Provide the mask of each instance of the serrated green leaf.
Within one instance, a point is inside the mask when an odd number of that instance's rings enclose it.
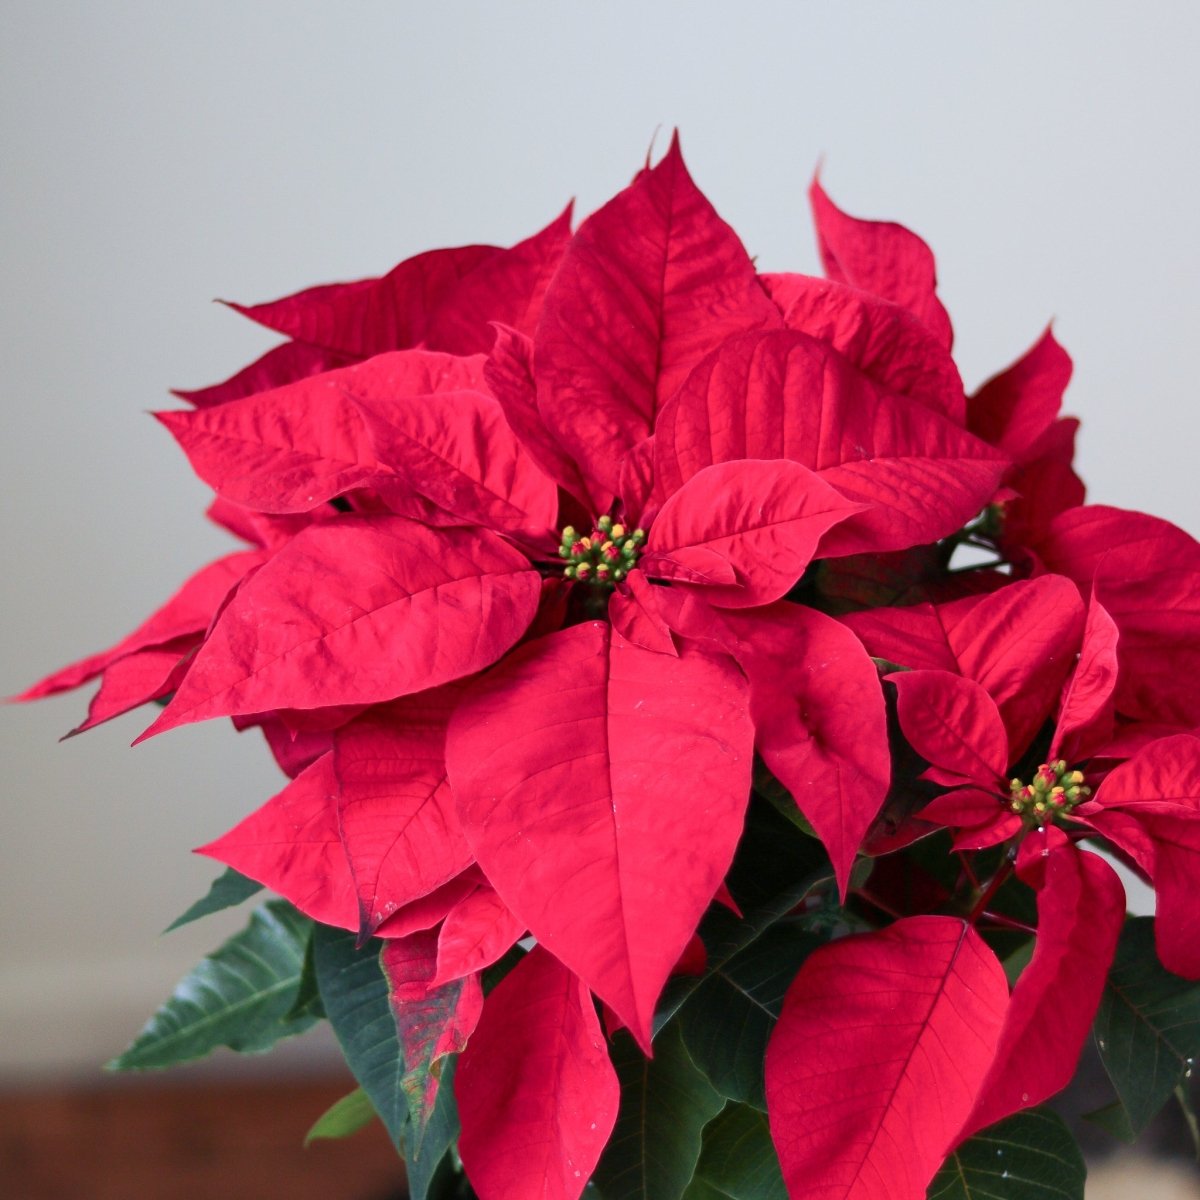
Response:
[[[825,941],[793,918],[784,918],[723,964],[707,973],[679,1013],[678,1022],[685,1044],[694,1062],[721,1095],[766,1110],[763,1075],[766,1044],[780,1012],[785,994],[805,958]]]
[[[383,1122],[397,1150],[403,1154],[403,1132],[408,1119],[408,1106],[401,1084],[405,1068],[389,1002],[387,983],[379,964],[380,941],[372,939],[361,949],[355,949],[355,933],[318,924],[313,931],[314,962],[321,1000],[350,1069]]]
[[[1081,1153],[1063,1120],[1049,1109],[1037,1108],[1015,1115],[970,1138],[949,1157],[930,1185],[927,1200],[1083,1200],[1086,1169]]]
[[[313,1140],[346,1138],[359,1131],[371,1122],[377,1114],[363,1088],[357,1088],[329,1107],[316,1121],[305,1136],[304,1145],[308,1146]]]
[[[787,1194],[765,1114],[745,1105],[732,1103],[704,1128],[701,1153],[693,1180],[684,1193],[682,1200],[787,1200]]]
[[[207,894],[192,905],[162,932],[167,933],[203,917],[230,907],[236,906],[263,889],[263,885],[242,875],[233,868],[228,868],[214,880]]]
[[[275,900],[254,911],[246,928],[231,938],[187,975],[126,1051],[107,1065],[112,1070],[156,1069],[204,1057],[221,1045],[246,1054],[266,1051],[282,1038],[302,1032],[313,1024],[312,1018],[289,1019],[301,978],[304,950],[313,923],[285,901]]]
[[[613,1040],[612,1058],[621,1086],[621,1100],[616,1125],[595,1172],[595,1181],[606,1200],[680,1200],[693,1175],[700,1153],[703,1127],[723,1108],[723,1098],[714,1090],[690,1058],[676,1027],[667,1028],[654,1044],[654,1059],[648,1060],[625,1031]]]
[[[1146,917],[1127,920],[1096,1016],[1094,1032],[1100,1055],[1125,1110],[1134,1135],[1142,1131],[1192,1069],[1193,1061],[1200,1056],[1200,983],[1187,981],[1169,972],[1160,964],[1154,946],[1153,918]]]

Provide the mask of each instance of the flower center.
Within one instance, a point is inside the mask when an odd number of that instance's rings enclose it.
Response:
[[[641,528],[630,531],[607,516],[601,516],[589,535],[581,537],[572,525],[564,528],[558,553],[565,561],[564,574],[567,578],[599,588],[610,588],[625,578],[637,563],[646,534]]]
[[[1029,785],[1017,779],[1010,780],[1010,809],[1031,825],[1042,826],[1055,823],[1070,816],[1071,812],[1091,794],[1091,789],[1085,786],[1083,773],[1075,769],[1068,771],[1066,762],[1061,759],[1039,766]]]

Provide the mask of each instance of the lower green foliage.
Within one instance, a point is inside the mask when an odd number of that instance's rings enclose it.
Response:
[[[1039,1108],[1015,1115],[975,1135],[952,1153],[929,1187],[927,1200],[1083,1200],[1086,1168],[1078,1148],[1062,1119],[1049,1110]]]
[[[247,926],[203,961],[178,984],[170,999],[158,1010],[127,1050],[107,1065],[113,1071],[156,1069],[205,1057],[221,1045],[243,1053],[268,1051],[279,1039],[301,1033],[315,1022],[311,1015],[292,1016],[301,980],[304,957],[313,923],[284,900],[274,900],[254,911]]]
[[[1100,1055],[1124,1108],[1131,1136],[1137,1136],[1170,1098],[1173,1091],[1191,1077],[1195,1060],[1200,1056],[1200,982],[1190,982],[1164,969],[1155,951],[1153,919],[1146,917],[1127,920],[1093,1027]]]

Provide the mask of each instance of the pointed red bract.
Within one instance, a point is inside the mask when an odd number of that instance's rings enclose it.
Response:
[[[1094,593],[1089,603],[1079,659],[1064,691],[1055,732],[1049,752],[1049,759],[1063,757],[1072,762],[1083,761],[1109,741],[1114,729],[1115,690],[1118,678],[1118,629]]]
[[[176,688],[187,665],[186,658],[199,643],[199,636],[195,635],[137,651],[119,658],[104,670],[101,685],[89,705],[87,718],[66,736],[74,736],[154,700],[161,699]]]
[[[809,193],[818,235],[819,248],[826,273],[832,279],[848,283],[901,305],[911,311],[948,350],[953,338],[950,320],[936,293],[936,270],[932,252],[920,237],[896,223],[853,218],[836,207],[814,177]]]
[[[407,465],[378,458],[363,408],[376,415],[398,406],[402,414],[414,408],[414,398],[484,387],[482,358],[461,359],[424,351],[408,351],[378,356],[363,364],[347,367],[207,410],[155,414],[183,446],[195,471],[227,501],[269,513],[306,513],[331,498],[371,482],[375,475],[390,476]]]
[[[483,1007],[483,994],[478,974],[440,984],[434,981],[437,959],[437,935],[428,930],[385,942],[380,953],[380,965],[388,984],[390,1006],[395,1020],[404,1072],[401,1082],[408,1103],[418,1145],[405,1147],[417,1153],[422,1134],[436,1103],[440,1078],[440,1061],[448,1055],[461,1052],[476,1027]]]
[[[314,287],[271,302],[251,306],[231,305],[235,310],[265,326],[299,341],[328,349],[352,358],[364,358],[383,352],[415,346],[426,337],[431,315],[450,297],[463,276],[501,252],[498,247],[475,245],[425,252],[402,262],[381,278]]]
[[[1003,779],[1009,760],[1007,737],[996,704],[982,687],[968,679],[944,671],[920,670],[890,674],[887,678],[897,688],[897,714],[903,735],[917,752],[930,763],[938,782],[948,784],[969,783],[1006,790]]]
[[[1125,916],[1125,890],[1112,868],[1099,857],[1065,845],[1051,852],[1036,868],[1043,878],[1027,880],[1038,885],[1038,932],[1032,959],[1020,975],[1009,1003],[997,1053],[974,1106],[959,1135],[962,1139],[1018,1111],[1044,1102],[1070,1083],[1098,1006]]]
[[[449,520],[423,518],[433,524],[474,524],[535,539],[546,537],[556,518],[558,503],[555,485],[522,449],[496,401],[474,390],[406,398],[375,395],[355,402],[365,417],[374,457],[396,480],[381,475],[368,481],[394,509],[408,512],[408,494],[417,493],[451,516]]]
[[[907,309],[862,290],[835,281],[799,274],[765,274],[759,278],[783,313],[785,326],[825,341],[887,391],[911,397],[959,424],[965,424],[966,400],[960,375],[946,347]]]
[[[543,297],[569,240],[572,206],[568,205],[561,215],[543,230],[508,250],[493,255],[482,262],[463,278],[433,315],[423,342],[431,348],[461,355],[489,352],[493,343],[492,324],[501,323],[525,334],[532,334],[541,310]]]
[[[780,324],[779,314],[757,281],[752,263],[737,237],[691,181],[675,138],[665,158],[582,224],[567,250],[547,296],[535,339],[539,407],[546,423],[580,463],[593,504],[602,512],[618,490],[620,459],[653,430],[655,415],[695,364],[731,334]]]
[[[337,803],[340,830],[360,901],[360,935],[369,936],[397,909],[427,894],[468,867],[473,858],[459,828],[457,813],[446,775],[444,752],[446,724],[458,698],[457,689],[444,688],[375,708],[335,733],[333,763],[339,788]]]
[[[1008,997],[1007,981],[995,955],[967,923],[944,916],[903,919],[883,931],[848,937],[816,950],[805,962],[789,990],[766,1054],[766,1091],[771,1130],[790,1196],[845,1200],[924,1200],[927,1186],[949,1150],[995,1054]]]
[[[724,623],[738,638],[732,649],[749,678],[756,748],[770,771],[789,792],[828,850],[843,895],[858,850],[887,793],[891,768],[884,700],[876,668],[856,637],[833,619],[797,604],[779,604],[750,614],[729,614]]]
[[[648,1047],[655,1003],[663,985],[729,867],[748,801],[753,738],[745,680],[730,661],[685,648],[678,658],[651,652],[627,642],[605,624],[592,621],[529,643],[470,686],[448,729],[447,762],[465,836],[489,881],[534,937],[587,983]]]
[[[703,555],[702,573],[709,574],[716,563],[726,564],[734,582],[727,584],[719,577],[704,589],[707,600],[719,606],[740,608],[768,604],[782,597],[799,580],[827,530],[865,508],[844,498],[815,473],[792,461],[719,462],[698,472],[665,502],[652,527],[642,565],[648,575],[696,584],[697,555]]]
[[[187,580],[171,598],[129,635],[107,650],[91,656],[58,671],[14,697],[14,701],[30,701],[76,688],[94,678],[122,657],[152,647],[161,647],[187,636],[202,634],[231,588],[265,560],[266,556],[256,551],[243,551],[223,557],[207,565]]]
[[[623,588],[617,591],[610,597],[608,611],[613,628],[626,640],[651,651],[677,656],[678,652],[666,623],[659,608],[656,589],[643,571],[635,570],[628,577]]]
[[[330,755],[326,754],[295,778],[286,787],[222,837],[197,849],[197,853],[216,859],[279,893],[305,914],[322,923],[348,929],[357,929],[357,902],[353,880],[338,831],[336,800],[337,784]]]
[[[445,919],[454,908],[477,889],[485,881],[477,866],[472,866],[440,887],[398,910],[376,931],[378,936],[385,939],[407,936],[413,932],[432,928]]]
[[[516,331],[501,326],[496,329],[496,340],[484,370],[486,382],[500,405],[510,427],[525,449],[545,474],[585,504],[589,503],[588,490],[577,465],[547,428],[537,405],[536,387],[533,376],[533,344],[531,339]]]
[[[1099,505],[1072,509],[1054,519],[1033,548],[1047,568],[1070,577],[1082,590],[1095,585],[1100,599],[1119,630],[1118,656],[1120,668],[1115,705],[1121,713],[1137,719],[1172,723],[1185,727],[1200,727],[1200,610],[1200,544],[1181,529],[1155,517]]]
[[[1200,979],[1200,906],[1196,902],[1196,880],[1200,875],[1200,737],[1183,734],[1157,740],[1106,776],[1092,804],[1084,807],[1083,814],[1094,828],[1132,856],[1151,875],[1157,896],[1155,929],[1157,950],[1164,966],[1187,979]]]
[[[1054,709],[1082,638],[1085,608],[1073,583],[1060,576],[1044,576],[1030,581],[1016,581],[994,593],[938,605],[917,605],[905,608],[883,608],[845,615],[844,622],[857,632],[872,654],[908,668],[954,670],[982,686],[998,705],[1012,749],[1023,752]]]
[[[472,674],[496,660],[527,628],[539,603],[539,578],[521,554],[485,531],[464,529],[433,530],[401,517],[345,518],[303,531],[250,580],[224,610],[166,710],[142,738],[197,720],[284,707],[306,708],[385,701]]]
[[[173,389],[171,393],[198,408],[209,408],[298,381],[313,375],[347,365],[345,357],[334,352],[299,342],[287,342],[270,350],[257,360],[221,383],[198,389]]]
[[[483,883],[459,902],[447,915],[438,937],[436,983],[443,983],[481,971],[501,958],[525,933],[525,925],[515,917],[490,885]]]
[[[1030,449],[1024,458],[1004,475],[1002,490],[1009,489],[1017,495],[1003,501],[998,546],[1009,556],[1019,561],[1027,556],[1027,547],[1038,544],[1051,522],[1061,513],[1084,504],[1086,489],[1071,465],[1075,455],[1075,440],[1081,422],[1073,418],[1061,418],[1053,423]]]
[[[516,1197],[536,1197],[540,1200],[578,1200],[615,1125],[620,1090],[590,996],[581,982],[541,947],[536,948],[499,984],[486,1001],[478,1027],[457,1065],[455,1090],[462,1127],[459,1149],[468,1179],[481,1200],[512,1200]]]
[[[333,737],[330,731],[299,733],[289,728],[276,714],[259,714],[251,717],[233,718],[233,725],[240,731],[252,728],[260,729],[279,767],[288,777],[293,779],[323,755],[333,749]]]
[[[849,500],[869,505],[869,510],[843,523],[824,540],[823,554],[834,555],[902,549],[955,532],[990,500],[1007,464],[999,453],[927,407],[904,396],[887,393],[823,343],[802,333],[784,330],[731,338],[700,364],[661,413],[655,431],[656,486],[663,497],[671,494],[696,472],[712,464],[741,459],[789,459],[814,470]]]
[[[987,381],[970,399],[968,405],[968,429],[984,440],[1000,448],[1014,461],[1023,458],[1059,415],[1064,391],[1072,377],[1072,361],[1048,327],[1037,343],[1010,367]]]

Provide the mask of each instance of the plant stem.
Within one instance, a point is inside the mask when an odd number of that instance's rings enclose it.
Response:
[[[1002,914],[986,911],[981,914],[981,920],[987,921],[999,927],[1033,935],[1037,933],[1036,928],[1018,920],[1006,916]]]

